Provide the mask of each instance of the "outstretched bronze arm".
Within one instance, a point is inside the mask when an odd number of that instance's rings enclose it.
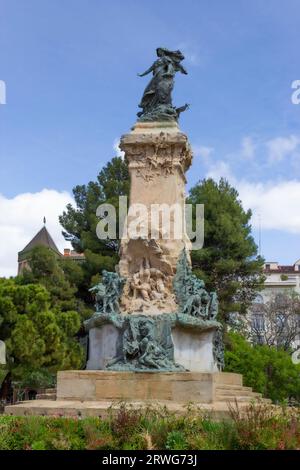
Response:
[[[177,67],[180,72],[187,75],[188,73],[184,67],[180,64],[178,64]]]
[[[143,73],[141,74],[136,74],[140,77],[142,77],[148,74],[152,71],[153,71],[153,65]]]

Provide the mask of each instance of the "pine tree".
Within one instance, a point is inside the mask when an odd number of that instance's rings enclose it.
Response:
[[[257,247],[251,234],[250,220],[252,215],[250,210],[245,211],[238,197],[238,193],[226,180],[222,179],[217,183],[211,179],[207,179],[200,182],[190,190],[189,203],[196,204],[204,204],[204,247],[200,250],[192,251],[192,260],[194,273],[204,280],[209,291],[217,291],[220,304],[220,318],[227,322],[230,312],[236,312],[245,313],[255,297],[257,290],[262,287],[264,278],[262,274],[263,260],[257,253]]]

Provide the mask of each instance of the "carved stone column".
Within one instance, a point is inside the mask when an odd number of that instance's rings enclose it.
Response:
[[[127,239],[121,241],[119,272],[127,281],[121,301],[121,310],[125,313],[146,313],[151,315],[174,312],[177,308],[172,290],[172,283],[179,255],[184,248],[189,252],[190,242],[186,233],[184,212],[186,179],[185,173],[191,164],[192,154],[187,136],[179,130],[177,123],[173,122],[155,123],[148,122],[136,124],[131,132],[122,136],[120,144],[120,148],[124,151],[130,174],[131,185],[127,228],[138,217],[141,230],[141,238],[132,238],[130,232]],[[142,204],[147,210],[142,215],[139,211],[138,204]]]

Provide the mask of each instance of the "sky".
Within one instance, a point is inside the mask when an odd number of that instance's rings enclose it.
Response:
[[[189,102],[191,108],[180,116],[180,127],[188,136],[194,151],[193,165],[188,174],[188,188],[207,177],[226,177],[238,191],[244,208],[253,210],[252,224],[254,239],[259,240],[259,219],[261,226],[261,253],[268,261],[278,261],[282,264],[293,264],[300,256],[300,105],[292,103],[292,82],[300,80],[299,53],[300,33],[299,24],[300,0],[184,0],[50,0],[0,0],[0,103],[3,103],[3,82],[6,88],[6,103],[0,105],[0,276],[16,275],[18,253],[41,227],[43,216],[47,217],[47,226],[60,249],[67,246],[61,235],[58,216],[72,199],[72,187],[95,179],[102,166],[119,152],[118,143],[120,136],[129,131],[136,119],[137,106],[149,78],[136,76],[147,69],[155,59],[155,49],[159,46],[182,50],[186,58],[184,63],[189,75],[177,75],[173,97],[174,105],[179,106]]]

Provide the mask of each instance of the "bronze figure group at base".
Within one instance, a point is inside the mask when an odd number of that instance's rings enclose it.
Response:
[[[216,293],[208,293],[205,289],[204,283],[193,274],[184,248],[179,258],[173,284],[173,288],[177,299],[178,307],[178,313],[163,314],[153,317],[135,313],[128,315],[120,314],[119,300],[126,280],[115,273],[103,272],[102,282],[90,289],[95,294],[96,302],[96,312],[92,318],[86,322],[86,330],[108,323],[113,324],[120,332],[119,354],[105,367],[110,370],[159,371],[181,371],[185,369],[175,362],[171,329],[177,325],[183,328],[192,328],[196,330],[215,329],[213,348],[213,353],[219,369],[223,368],[224,356],[221,328],[221,324],[216,321],[218,310],[218,305]]]

